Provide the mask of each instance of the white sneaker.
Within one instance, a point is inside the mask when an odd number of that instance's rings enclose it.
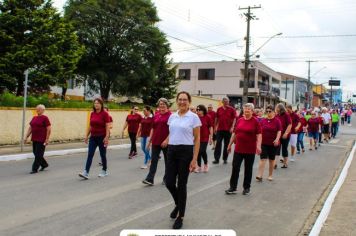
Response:
[[[98,177],[104,177],[108,176],[108,171],[106,171],[102,170],[100,174],[99,173]]]
[[[87,180],[88,178],[89,180],[89,175],[87,171],[84,170],[82,173],[79,173],[79,177],[80,177]]]
[[[147,165],[143,165],[142,167],[141,165],[141,169],[147,169],[148,168]]]
[[[200,167],[196,167],[194,171],[196,173],[200,173],[200,169],[202,169]]]
[[[295,158],[293,157],[291,157],[290,160],[291,162],[295,162]]]

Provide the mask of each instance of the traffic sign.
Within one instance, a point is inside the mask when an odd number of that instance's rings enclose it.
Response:
[[[329,80],[329,86],[340,86],[340,80]]]

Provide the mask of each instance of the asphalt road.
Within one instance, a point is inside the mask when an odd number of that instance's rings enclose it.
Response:
[[[0,235],[118,235],[122,229],[170,229],[173,223],[168,216],[174,206],[169,192],[161,183],[165,163],[160,160],[154,187],[145,186],[141,183],[148,171],[140,169],[143,159],[142,154],[131,160],[127,159],[128,150],[110,150],[108,154],[109,176],[105,178],[98,178],[100,167],[96,155],[90,174],[90,180],[84,181],[77,176],[83,167],[86,157],[86,153],[48,158],[50,166],[46,171],[33,175],[28,174],[33,160],[4,162],[0,163]],[[310,151],[298,156],[296,163],[290,163],[290,168],[286,169],[277,168],[273,182],[265,181],[258,183],[254,180],[259,157],[256,157],[253,181],[250,196],[241,195],[242,171],[241,172],[237,195],[225,195],[224,190],[227,189],[231,171],[231,154],[227,165],[222,164],[215,166],[211,164],[209,173],[193,173],[189,176],[187,209],[183,229],[234,229],[238,235],[299,235],[305,222],[322,194],[330,184],[350,148],[356,133],[355,128],[344,126],[341,131],[341,135],[329,144],[324,145],[317,151]],[[209,149],[209,162],[211,163],[213,154]]]

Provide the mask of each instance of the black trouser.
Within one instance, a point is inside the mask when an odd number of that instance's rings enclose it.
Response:
[[[343,126],[345,122],[345,118],[343,117],[341,117],[341,123]]]
[[[282,157],[286,158],[287,156],[288,158],[288,152],[289,138],[286,139],[282,138],[280,140],[281,144],[279,146],[277,150],[277,154],[275,155],[280,156],[282,150]]]
[[[331,129],[332,137],[334,137],[334,139],[338,131],[338,122],[333,122],[332,125]]]
[[[136,141],[136,137],[137,133],[131,132],[129,132],[129,136],[131,143],[131,145],[130,154],[134,152],[137,152]]]
[[[239,176],[241,166],[243,159],[244,161],[244,177],[243,188],[245,189],[249,189],[251,185],[252,176],[254,160],[255,160],[255,154],[247,154],[237,153],[235,152],[233,157],[232,168],[232,172],[230,182],[230,188],[232,189],[236,189],[237,187]]]
[[[193,158],[193,145],[168,145],[168,155],[166,177],[166,187],[170,192],[178,209],[179,213],[179,217],[184,217],[186,204],[187,192],[187,185],[189,173],[189,167],[191,162]],[[178,183],[176,182],[178,178]]]
[[[205,165],[209,164],[208,163],[208,159],[206,149],[207,151],[207,148],[208,142],[201,142],[200,145],[200,149],[199,151],[197,163],[200,168],[201,166],[201,159],[203,159]]]
[[[44,142],[41,142],[33,141],[33,153],[35,157],[32,167],[32,171],[38,171],[38,169],[40,166],[46,168],[44,167],[48,167],[48,163],[47,162],[44,158],[45,147]]]
[[[162,151],[164,156],[165,170],[165,174],[163,179],[164,183],[166,178],[167,160],[167,148],[163,148],[159,145],[152,145],[151,161],[150,168],[149,172],[146,178],[147,181],[154,183],[154,179],[157,168],[160,152]]]
[[[217,131],[217,139],[215,148],[214,153],[214,157],[216,161],[219,161],[221,154],[222,144],[223,139],[224,141],[223,158],[224,161],[226,161],[228,157],[228,155],[227,148],[230,141],[231,135],[232,134],[228,131]]]

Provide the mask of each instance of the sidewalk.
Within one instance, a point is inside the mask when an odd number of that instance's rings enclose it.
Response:
[[[83,143],[85,142],[73,141],[75,142],[57,143],[49,144],[46,148],[46,152],[49,151],[67,150],[74,149],[78,149],[87,148],[87,144]],[[32,145],[27,143],[24,147],[24,151],[22,153],[21,150],[20,145],[12,145],[0,146],[0,156],[17,154],[26,153],[32,153]],[[110,139],[109,146],[113,146],[125,144],[129,144],[131,140],[127,139]]]
[[[331,211],[319,235],[327,236],[336,235],[341,235],[356,236],[356,153],[352,162],[349,169],[348,174],[339,192],[336,197],[334,202],[331,208]]]

